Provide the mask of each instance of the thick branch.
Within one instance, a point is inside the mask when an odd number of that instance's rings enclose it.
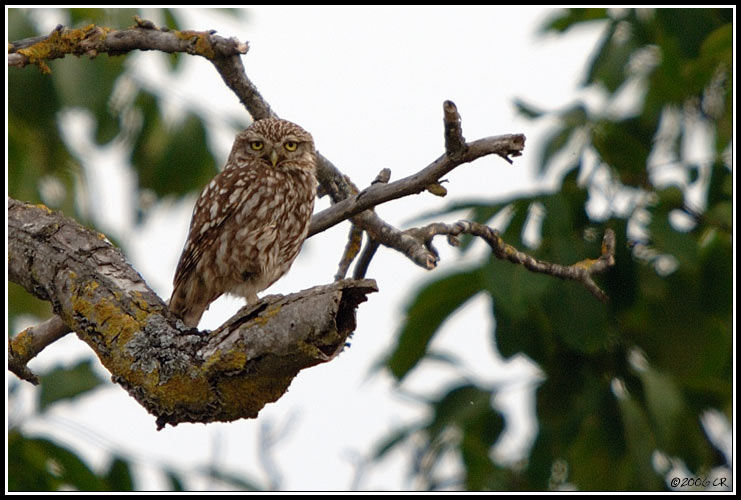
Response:
[[[277,400],[300,370],[329,360],[341,350],[347,337],[355,328],[354,308],[377,288],[372,280],[345,280],[287,296],[269,296],[252,306],[241,310],[213,334],[186,329],[169,311],[167,307],[128,264],[120,252],[101,235],[43,206],[34,206],[8,199],[8,270],[10,278],[41,299],[50,301],[60,319],[94,350],[113,378],[155,416],[159,427],[186,422],[228,421],[243,418],[254,418],[265,404]],[[27,336],[9,340],[9,351],[23,353],[23,345],[36,342]]]

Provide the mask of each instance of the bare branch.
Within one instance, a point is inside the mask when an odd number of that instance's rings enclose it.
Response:
[[[384,221],[370,210],[377,205],[426,190],[442,196],[446,191],[440,184],[441,178],[455,167],[487,155],[496,154],[511,162],[509,156],[519,156],[524,149],[524,135],[511,135],[486,138],[467,144],[462,134],[461,119],[455,104],[446,100],[443,105],[443,116],[446,153],[420,172],[390,184],[378,183],[359,193],[357,187],[327,159],[319,153],[317,164],[317,176],[323,192],[329,195],[335,205],[313,216],[309,232],[310,236],[348,219],[356,226],[367,232],[371,240],[402,252],[423,268],[431,269],[436,266],[437,256],[406,237],[403,232]],[[92,25],[79,29],[68,29],[58,26],[49,36],[13,43],[8,52],[24,55],[26,63],[35,63],[44,69],[46,60],[72,53],[78,55],[87,54],[93,56],[101,52],[119,54],[134,50],[159,50],[165,52],[184,52],[208,57],[226,84],[236,95],[255,120],[277,116],[247,76],[240,58],[248,49],[247,44],[217,36],[212,32],[178,31],[157,28],[152,22],[136,18],[137,27],[117,31]],[[337,275],[344,275],[355,254],[345,254]],[[353,241],[357,243],[357,230],[351,230]],[[349,244],[349,249],[357,247]]]
[[[465,152],[456,159],[445,154],[417,173],[394,182],[386,184],[374,184],[359,193],[336,204],[314,215],[312,219],[309,231],[310,235],[323,231],[334,225],[363,211],[389,201],[410,195],[423,192],[429,184],[436,182],[456,167],[462,164],[471,162],[484,156],[495,154],[502,156],[518,156],[524,147],[525,137],[520,134],[511,134],[481,139],[468,144]]]
[[[335,281],[345,278],[350,265],[361,250],[363,230],[354,224],[352,224],[349,231],[348,240],[338,267],[338,271],[335,275]]]
[[[466,146],[465,139],[462,134],[461,118],[456,106],[452,101],[447,100],[443,103],[444,115],[444,126],[445,146],[446,154],[451,155],[461,154],[465,150]]]
[[[30,327],[9,339],[8,350],[9,369],[20,378],[28,381],[34,384],[38,384],[38,378],[27,368],[26,364],[46,347],[57,340],[71,332],[70,328],[64,323],[60,317],[56,315],[41,324]]]
[[[574,280],[580,282],[596,297],[603,302],[609,300],[607,296],[592,279],[592,275],[603,272],[609,267],[615,265],[615,234],[613,230],[607,229],[603,238],[601,256],[596,259],[587,259],[568,266],[538,260],[527,254],[518,250],[504,241],[498,231],[481,224],[474,222],[462,220],[452,224],[435,223],[419,228],[410,229],[406,232],[426,245],[430,245],[434,235],[447,235],[450,243],[457,247],[457,237],[461,234],[469,234],[480,237],[491,247],[493,253],[497,258],[507,260],[516,264],[522,265],[531,271],[545,274],[567,280]]]
[[[366,275],[371,261],[380,245],[376,240],[369,239],[356,264],[353,276],[354,279],[363,279]]]

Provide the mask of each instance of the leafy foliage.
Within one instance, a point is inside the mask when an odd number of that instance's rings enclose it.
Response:
[[[43,377],[43,381],[39,395],[39,407],[42,412],[56,402],[66,399],[75,398],[106,383],[97,375],[92,371],[92,361],[88,360],[80,362],[71,368],[65,368],[59,367],[52,370]]]
[[[74,452],[47,439],[39,438],[26,438],[17,430],[11,430],[8,437],[8,491],[50,491],[73,488],[82,491],[119,491],[132,489],[132,482],[130,464],[120,459],[114,459],[107,471],[102,474],[97,474],[86,465]]]
[[[577,285],[558,281],[489,257],[476,267],[431,280],[410,300],[397,344],[388,355],[387,367],[399,381],[435,355],[426,349],[442,322],[467,299],[481,292],[492,297],[496,347],[505,358],[525,353],[547,376],[537,390],[538,435],[523,468],[508,468],[491,460],[489,450],[502,432],[501,417],[490,407],[497,390],[480,388],[465,401],[457,399],[463,389],[455,388],[430,403],[431,424],[410,425],[386,443],[384,453],[413,436],[425,443],[419,454],[434,454],[425,471],[434,470],[442,425],[465,434],[447,447],[461,456],[465,474],[458,487],[470,489],[507,489],[658,490],[667,486],[652,462],[657,452],[682,460],[691,472],[725,465],[705,435],[699,416],[709,408],[720,408],[731,420],[732,386],[732,174],[725,156],[732,144],[732,83],[732,11],[720,9],[672,9],[641,10],[573,9],[563,11],[544,26],[544,32],[564,32],[584,22],[605,22],[603,38],[587,67],[584,87],[601,89],[608,101],[597,111],[580,102],[563,111],[540,110],[519,99],[515,106],[528,118],[556,117],[557,123],[538,155],[541,174],[557,167],[556,156],[569,151],[570,162],[558,193],[510,199],[502,203],[469,205],[472,220],[484,223],[505,210],[512,216],[502,235],[508,242],[523,249],[527,214],[535,204],[544,209],[538,246],[530,253],[536,258],[567,264],[599,254],[599,238],[609,226],[619,235],[617,263],[600,281],[611,299],[605,307]],[[689,163],[682,154],[697,122],[714,130],[716,141],[704,164]],[[680,123],[668,141],[675,182],[657,182],[654,158],[669,115]],[[628,85],[637,82],[644,93],[638,108],[618,116],[605,111]],[[450,419],[452,403],[466,409],[469,399],[481,410],[473,418]],[[599,198],[608,208],[597,214],[588,212],[588,201]],[[699,209],[687,194],[698,187],[706,193]],[[606,173],[609,183],[597,183],[595,172]],[[438,484],[418,468],[430,489]],[[473,448],[481,451],[473,461],[465,453]],[[467,207],[459,202],[450,212]]]

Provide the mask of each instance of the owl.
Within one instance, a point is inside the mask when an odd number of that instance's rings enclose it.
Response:
[[[208,305],[224,293],[245,297],[249,303],[257,302],[257,293],[267,288],[287,272],[306,238],[316,195],[315,150],[312,136],[296,124],[285,120],[272,118],[257,121],[237,135],[225,168],[202,191],[195,206],[186,243],[177,266],[169,309],[189,327],[196,327]]]

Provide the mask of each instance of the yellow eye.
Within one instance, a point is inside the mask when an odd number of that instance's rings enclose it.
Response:
[[[298,146],[298,143],[294,141],[287,141],[284,145],[284,147],[287,151],[292,152],[296,150]]]
[[[251,141],[250,144],[251,149],[255,151],[259,151],[263,149],[264,145],[265,144],[261,141]]]

